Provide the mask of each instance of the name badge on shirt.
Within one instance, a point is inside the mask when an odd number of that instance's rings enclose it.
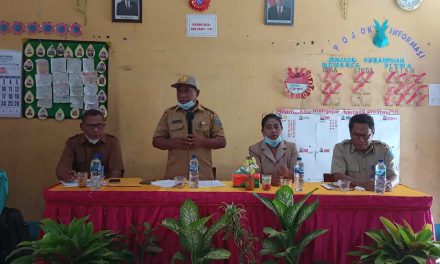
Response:
[[[172,124],[175,124],[182,123],[182,120],[174,120],[173,119]]]

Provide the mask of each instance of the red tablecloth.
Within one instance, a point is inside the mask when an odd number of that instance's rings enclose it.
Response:
[[[153,226],[158,226],[164,218],[176,218],[179,214],[179,208],[185,199],[190,199],[198,204],[202,217],[216,213],[215,220],[221,212],[220,206],[224,203],[242,204],[247,211],[246,216],[252,232],[258,237],[263,238],[263,227],[268,226],[279,227],[278,222],[274,214],[249,192],[239,192],[229,186],[218,189],[214,191],[207,189],[193,192],[188,190],[181,191],[174,189],[161,190],[153,186],[131,187],[106,187],[102,190],[92,192],[84,189],[56,186],[44,190],[45,206],[44,216],[65,223],[69,223],[73,217],[82,217],[89,214],[96,230],[108,229],[130,235],[130,228],[132,224],[142,224],[145,220]],[[351,192],[347,193],[331,191],[327,191],[318,184],[306,183],[305,190],[306,192],[318,186],[319,190],[309,200],[319,199],[319,207],[314,216],[304,224],[301,233],[308,232],[318,229],[330,229],[327,233],[319,237],[310,244],[302,256],[301,263],[312,263],[316,261],[325,261],[329,263],[350,263],[353,259],[345,254],[351,250],[356,250],[356,246],[370,242],[363,232],[373,229],[382,228],[378,217],[385,216],[391,220],[402,224],[404,219],[417,231],[426,223],[433,223],[430,207],[432,203],[432,197],[403,186],[398,186],[396,190],[383,196],[367,192]],[[179,248],[177,235],[160,226],[156,233],[165,252],[154,257],[148,256],[146,263],[169,263],[172,256]],[[215,247],[228,248],[232,253],[231,259],[226,263],[238,263],[238,252],[234,245],[232,240],[224,241],[219,235],[214,238]],[[302,199],[304,192],[295,195],[295,200]],[[266,197],[273,197],[272,193],[266,193]],[[257,250],[261,249],[261,245],[257,244]]]

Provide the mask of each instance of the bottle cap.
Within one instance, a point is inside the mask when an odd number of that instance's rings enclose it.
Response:
[[[192,154],[192,159],[196,158],[198,157],[194,154]]]
[[[297,157],[297,160],[302,160],[302,158],[301,157]]]
[[[384,160],[383,159],[379,159],[378,162],[384,162]]]

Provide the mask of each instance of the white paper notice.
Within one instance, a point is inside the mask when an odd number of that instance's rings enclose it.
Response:
[[[66,73],[53,73],[53,84],[67,84],[69,79],[68,78],[68,74]]]
[[[70,101],[71,105],[69,105],[73,108],[83,109],[84,106],[83,101],[84,100],[83,96],[72,96],[70,97]]]
[[[69,74],[68,77],[68,83],[71,85],[82,85],[83,83],[82,84],[82,79],[81,74],[76,74],[72,73],[74,74]]]
[[[175,186],[175,181],[173,180],[158,180],[160,181],[155,181],[151,182],[152,185],[161,187],[166,188],[170,188]]]
[[[52,108],[52,98],[48,99],[44,99],[40,100],[37,101],[37,107],[41,108],[45,108],[48,109]]]
[[[96,84],[97,82],[98,77],[97,76],[97,72],[83,72],[81,73],[82,79],[84,84]]]
[[[82,64],[81,63],[81,59],[75,58],[71,58],[73,59],[67,59],[67,72],[70,73],[79,73],[81,72],[81,68]]]
[[[98,102],[98,96],[96,95],[85,95],[84,98],[84,103],[87,104],[97,104]]]
[[[52,99],[52,86],[48,85],[50,86],[37,86],[36,89],[36,99]]]
[[[440,106],[440,84],[429,84],[429,105],[432,106]]]
[[[84,94],[84,90],[82,85],[70,85],[70,95],[73,96],[83,96]]]
[[[217,37],[217,15],[199,15],[187,14],[186,18],[187,34],[188,37]]]
[[[84,58],[82,59],[83,67],[83,71],[86,72],[91,72],[95,71],[94,64],[94,60],[91,58]]]
[[[85,105],[84,109],[86,110],[95,109],[99,110],[99,103],[97,102],[93,104],[85,104]]]
[[[66,72],[66,59],[64,58],[51,58],[51,67],[52,73],[59,72]]]
[[[84,86],[84,94],[89,95],[96,95],[98,91],[98,86],[95,84],[89,84]]]
[[[49,74],[49,64],[48,60],[44,59],[36,59],[36,68],[37,74]]]
[[[54,103],[70,103],[70,96],[68,95],[55,95],[55,93],[53,99]]]
[[[50,86],[52,83],[52,75],[48,74],[36,74],[35,76],[36,84],[37,88],[39,86]]]
[[[54,84],[53,87],[53,92],[54,96],[60,96],[69,95],[69,85],[67,84]]]

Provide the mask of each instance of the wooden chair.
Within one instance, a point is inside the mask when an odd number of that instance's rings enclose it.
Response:
[[[323,176],[324,182],[335,182],[335,179],[333,174],[329,173],[324,173]]]

